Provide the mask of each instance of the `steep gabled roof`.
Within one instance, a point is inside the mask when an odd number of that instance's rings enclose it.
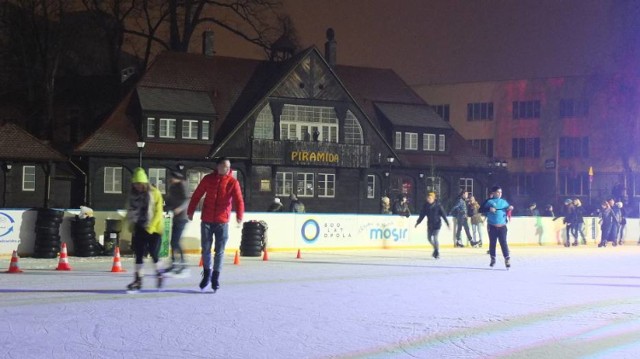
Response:
[[[382,103],[377,102],[373,105],[395,126],[419,127],[428,128],[446,129],[448,130],[452,129],[451,125],[443,120],[431,107],[426,105],[412,104]]]
[[[204,91],[198,91],[156,88],[138,86],[137,91],[141,108],[145,111],[156,111],[160,112],[204,115],[211,116],[215,116],[216,112],[208,93]]]
[[[15,124],[11,123],[0,124],[0,158],[7,160],[12,160],[55,161],[59,162],[66,161],[66,157],[48,145],[39,140],[26,131]]]

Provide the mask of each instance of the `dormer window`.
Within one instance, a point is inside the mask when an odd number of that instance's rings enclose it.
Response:
[[[183,119],[182,122],[182,138],[185,139],[198,139],[198,121],[196,120],[191,120]]]
[[[202,134],[201,139],[204,140],[209,140],[210,134],[210,121],[205,120],[203,121],[202,122]]]
[[[161,118],[159,119],[160,123],[160,128],[159,137],[162,138],[175,138],[176,136],[176,119]]]

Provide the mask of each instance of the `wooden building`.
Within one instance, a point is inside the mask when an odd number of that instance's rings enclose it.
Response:
[[[211,49],[204,49],[203,54],[168,53],[160,54],[135,88],[115,109],[99,129],[76,148],[75,157],[84,164],[89,179],[87,203],[94,208],[103,209],[123,208],[128,189],[131,171],[140,164],[147,169],[151,179],[163,192],[169,171],[177,169],[186,172],[191,192],[203,176],[215,167],[212,159],[222,156],[230,158],[234,172],[241,183],[248,211],[264,211],[277,195],[288,206],[288,195],[295,192],[310,212],[378,213],[382,195],[406,193],[414,209],[422,202],[427,191],[436,190],[445,200],[455,195],[462,186],[483,197],[492,179],[487,165],[489,158],[476,151],[392,70],[335,65],[335,40],[328,39],[325,56],[313,47],[294,55],[283,54],[278,60],[265,61],[216,56]]]

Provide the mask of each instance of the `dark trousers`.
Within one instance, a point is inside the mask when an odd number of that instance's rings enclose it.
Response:
[[[158,263],[158,258],[161,240],[161,235],[156,233],[149,234],[142,226],[136,225],[134,232],[133,239],[132,237],[135,256],[135,264],[142,264],[145,252],[148,252],[151,256],[154,263]]]
[[[434,253],[439,253],[439,245],[438,238],[439,230],[441,229],[434,229],[428,228],[427,237],[428,235],[428,240],[433,247],[434,249]]]
[[[466,217],[463,218],[457,218],[456,221],[456,241],[460,243],[461,244],[462,243],[461,238],[461,232],[464,227],[468,242],[472,242],[472,238],[469,227],[468,222]]]
[[[184,256],[183,251],[180,244],[181,237],[185,227],[188,222],[188,219],[174,219],[172,227],[171,240],[171,246],[172,250],[171,257],[172,262],[175,262],[176,256],[178,253],[180,256],[180,262],[184,263]]]
[[[507,242],[507,227],[503,226],[499,227],[491,225],[488,225],[489,237],[489,253],[492,258],[495,258],[496,254],[496,243],[499,241],[502,252],[504,258],[509,258],[509,250]]]

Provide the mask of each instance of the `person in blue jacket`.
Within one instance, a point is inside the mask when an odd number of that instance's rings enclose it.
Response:
[[[507,212],[514,209],[506,200],[502,198],[502,188],[498,186],[494,186],[491,190],[492,197],[484,203],[484,206],[487,211],[487,219],[490,245],[489,246],[489,253],[491,258],[490,265],[492,268],[495,264],[496,250],[496,243],[499,241],[505,261],[505,265],[507,269],[510,268],[510,259],[509,250],[507,242]]]

